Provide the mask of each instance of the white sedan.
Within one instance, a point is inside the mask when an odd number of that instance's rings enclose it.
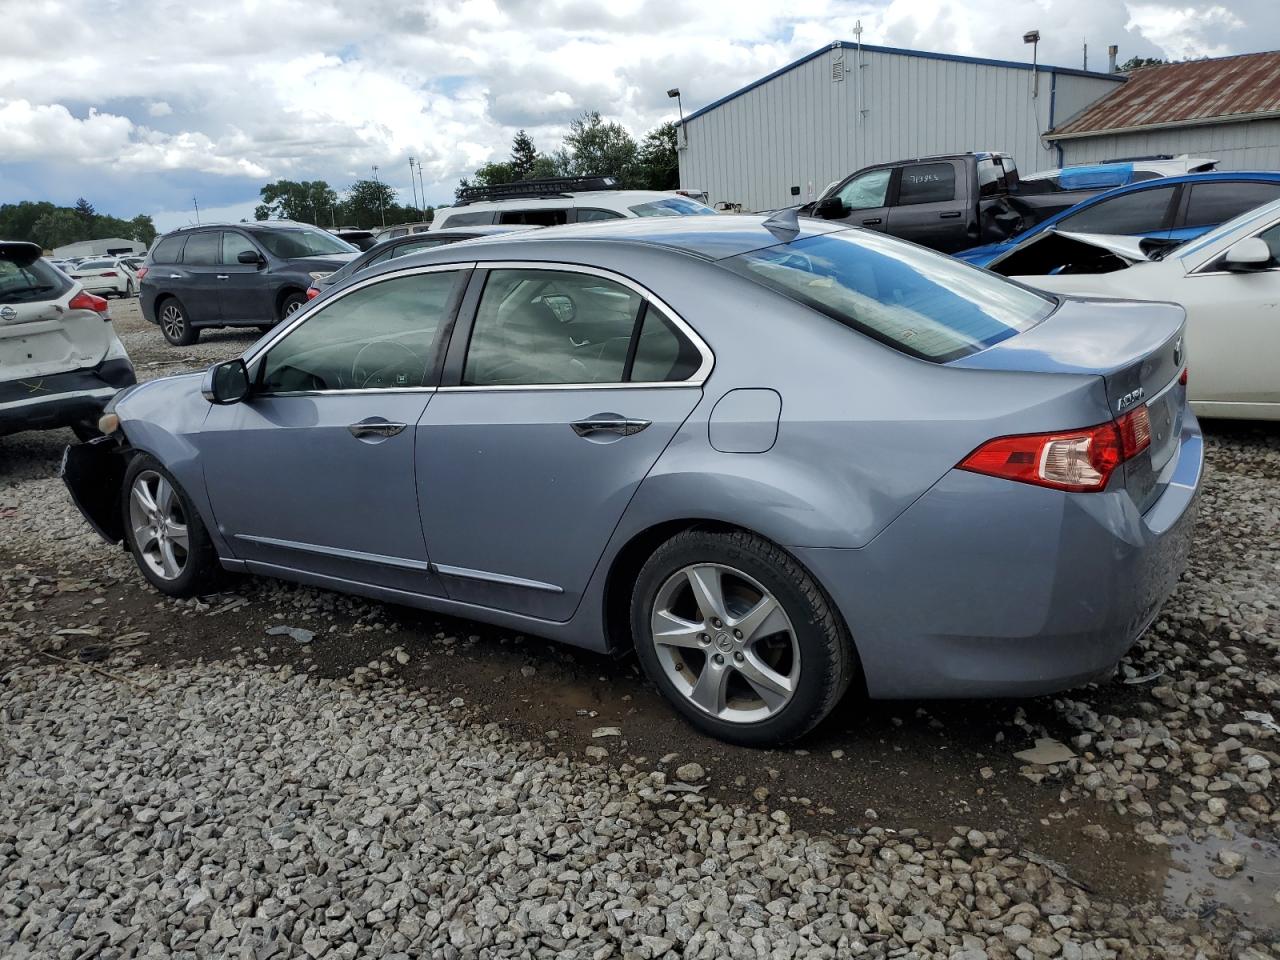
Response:
[[[130,297],[135,294],[137,287],[136,275],[132,269],[116,257],[90,259],[83,261],[68,272],[71,278],[80,282],[86,291],[98,294]]]
[[[1189,398],[1196,413],[1204,417],[1280,420],[1280,241],[1280,200],[1258,207],[1181,246],[1162,250],[1159,242],[1128,237],[1046,232],[989,263],[989,269],[1050,292],[1123,299],[1174,301],[1187,311],[1186,353],[1189,367]]]

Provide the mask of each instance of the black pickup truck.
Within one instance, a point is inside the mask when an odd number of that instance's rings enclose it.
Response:
[[[1013,157],[997,152],[977,152],[898,161],[866,167],[831,185],[816,202],[800,207],[800,213],[878,230],[949,254],[982,244],[1000,241],[1099,192],[1102,188],[1044,191],[1021,183]]]

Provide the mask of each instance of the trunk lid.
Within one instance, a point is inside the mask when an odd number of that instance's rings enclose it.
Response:
[[[1185,311],[1177,304],[1093,299],[1062,298],[1058,309],[1036,327],[975,354],[952,362],[950,366],[977,369],[1074,374],[1095,374],[1103,379],[1108,410],[1099,410],[1098,422],[1118,418],[1145,404],[1150,422],[1150,445],[1122,466],[1124,485],[1140,509],[1145,510],[1161,495],[1172,470],[1186,409],[1186,387],[1177,381],[1186,362],[1184,345]],[[1063,424],[1064,428],[1091,426],[1087,424]]]
[[[69,302],[78,291],[80,286],[40,258],[40,249],[33,244],[9,242],[0,244],[0,376],[5,380],[18,380],[96,366],[103,360],[111,344],[111,329],[102,316],[90,310],[70,309]]]

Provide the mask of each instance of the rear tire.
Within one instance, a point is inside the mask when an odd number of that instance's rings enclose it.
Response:
[[[656,550],[638,575],[631,602],[632,629],[639,658],[645,672],[677,710],[701,731],[724,741],[747,746],[772,746],[803,736],[820,723],[840,700],[857,672],[857,657],[848,631],[819,586],[797,561],[774,543],[744,531],[716,532],[693,529],[677,535]]]
[[[130,463],[124,477],[122,493],[123,522],[126,542],[143,576],[156,589],[170,596],[182,598],[210,592],[216,588],[221,577],[221,567],[208,532],[186,493],[167,470],[153,456],[138,453]]]
[[[186,346],[194,344],[198,339],[200,330],[193,328],[183,305],[174,296],[161,301],[157,308],[158,318],[162,333],[169,343],[176,346]]]

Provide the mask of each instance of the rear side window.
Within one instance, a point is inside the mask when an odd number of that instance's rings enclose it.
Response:
[[[1033,327],[1054,311],[1055,301],[952,258],[871,232],[841,231],[747,253],[720,262],[732,270],[905,353],[934,362],[947,362],[979,351]]]
[[[444,225],[451,227],[482,225],[491,225],[494,221],[494,212],[490,211],[480,211],[451,214],[446,217]]]
[[[209,232],[192,235],[188,237],[183,256],[183,263],[187,265],[210,265],[219,264],[221,260],[221,234],[217,232]]]
[[[702,360],[701,355],[692,342],[679,333],[675,325],[656,308],[650,305],[646,308],[640,333],[637,339],[629,380],[638,383],[651,383],[687,380],[700,368]]]
[[[1217,226],[1253,208],[1280,198],[1280,184],[1257,182],[1216,182],[1195,184],[1191,186],[1184,226]]]
[[[157,245],[152,255],[152,261],[156,263],[175,264],[181,262],[183,250],[187,235],[181,234],[162,239]]]
[[[907,166],[902,169],[897,205],[908,205],[952,201],[955,196],[955,171],[952,163],[933,163]]]
[[[1065,217],[1055,225],[1055,229],[1079,232],[1126,235],[1153,233],[1165,229],[1166,215],[1175,191],[1174,186],[1165,186],[1121,195],[1098,202],[1079,212]]]
[[[545,226],[561,225],[568,222],[568,209],[564,208],[550,209],[509,210],[500,211],[497,223],[506,224]],[[454,219],[450,217],[450,226],[455,225]]]
[[[618,219],[624,219],[623,214],[614,211],[595,208],[577,208],[576,218],[578,222],[585,222]]]
[[[0,257],[0,304],[18,304],[57,299],[71,287],[71,281],[61,271],[39,258],[28,262]]]

